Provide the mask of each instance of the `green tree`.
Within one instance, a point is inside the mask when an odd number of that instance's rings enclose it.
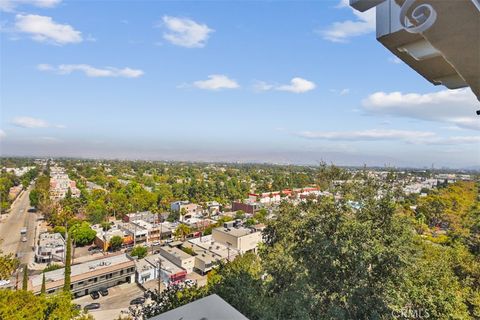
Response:
[[[187,211],[185,208],[181,208],[180,212],[179,213],[180,217],[180,221],[183,221],[185,216],[185,214],[186,216],[188,212]]]
[[[75,224],[69,229],[69,233],[75,242],[76,246],[84,246],[84,245],[92,243],[95,238],[96,234],[96,233],[91,227],[89,223],[85,221],[83,221],[83,222]]]
[[[180,218],[180,213],[177,211],[172,211],[174,212],[170,212],[167,218],[167,221],[170,222],[174,222],[179,220]]]
[[[71,264],[72,256],[71,239],[70,234],[67,233],[66,244],[65,266],[64,279],[64,286],[63,290],[66,292],[70,292],[71,276]]]
[[[134,319],[146,319],[184,305],[203,297],[207,294],[206,288],[199,288],[196,286],[183,287],[178,285],[171,285],[159,293],[158,290],[149,291],[152,302],[148,304],[144,304],[137,308],[130,307],[129,310]]]
[[[122,247],[123,243],[123,239],[119,236],[114,236],[110,239],[110,243],[109,244],[112,251],[114,251],[118,250]]]
[[[57,264],[51,264],[49,265],[43,269],[44,274],[46,272],[47,272],[63,268],[61,265]]]
[[[22,290],[28,290],[28,269],[27,265],[25,265],[23,271],[23,277],[22,286]]]
[[[248,319],[258,319],[260,314],[263,318],[268,319],[265,307],[271,302],[267,300],[265,289],[262,280],[262,269],[261,262],[258,256],[252,253],[248,253],[244,255],[238,256],[231,263],[223,263],[208,274],[208,282],[207,286],[209,294],[213,293],[217,294],[228,301],[234,307],[242,312]]]
[[[103,231],[107,231],[111,228],[111,224],[108,222],[102,222],[101,224]]]
[[[14,254],[7,254],[6,256],[0,248],[0,279],[8,279],[14,271],[15,270],[17,269],[19,262],[13,255]],[[3,241],[4,240],[0,240],[0,246]]]
[[[34,295],[32,291],[18,290],[17,291],[11,290],[0,290],[0,319],[21,319],[32,320],[45,319],[45,311],[47,307],[47,300],[43,297],[41,298]]]
[[[175,237],[180,238],[183,240],[185,240],[186,236],[191,233],[191,228],[184,224],[180,224],[177,228],[174,233]]]
[[[42,295],[46,293],[46,282],[45,273],[42,273],[42,278],[41,293]]]
[[[135,256],[139,258],[140,259],[144,258],[147,255],[148,251],[147,247],[141,246],[135,246],[132,250],[130,254],[131,256]]]
[[[44,320],[89,319],[85,316],[79,317],[80,311],[76,310],[71,302],[70,295],[61,292],[53,295],[41,295],[35,296],[32,291],[17,290],[19,291],[9,290],[0,290],[0,319],[5,319]]]
[[[412,264],[408,268],[408,274],[398,291],[402,294],[399,295],[400,299],[394,302],[395,308],[399,311],[407,306],[413,310],[421,310],[428,313],[430,319],[474,319],[473,315],[468,314],[469,305],[472,306],[468,301],[468,286],[463,286],[455,271],[458,267],[454,261],[454,253],[452,249],[439,246],[424,242],[421,246],[421,250],[419,258]]]
[[[245,212],[242,210],[238,210],[235,214],[235,219],[238,219],[243,220],[245,217]]]
[[[41,195],[39,191],[37,189],[33,189],[30,193],[29,195],[30,205],[34,207],[38,207],[39,203],[40,203],[40,199]]]

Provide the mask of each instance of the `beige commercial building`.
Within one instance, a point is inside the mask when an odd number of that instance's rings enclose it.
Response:
[[[241,227],[230,227],[232,228],[219,227],[212,230],[212,236],[213,240],[234,249],[238,250],[241,254],[252,251],[255,252],[259,243],[262,241],[262,236],[261,232],[252,230],[252,229]]]
[[[214,240],[213,239],[212,235],[208,235],[202,237],[190,239],[182,245],[192,250],[195,254],[195,269],[201,273],[204,274],[211,270],[219,261],[232,261],[239,253],[239,251]]]
[[[135,262],[125,254],[122,254],[106,258],[79,264],[71,266],[71,293],[75,298],[89,294],[102,288],[108,288],[123,283],[133,283],[135,279]],[[64,268],[62,268],[45,273],[46,283],[46,292],[50,294],[62,290],[64,285]],[[28,288],[36,294],[40,294],[42,283],[42,274],[38,274],[30,278]]]
[[[195,262],[195,258],[183,251],[175,247],[170,247],[160,247],[160,255],[164,257],[179,267],[185,269],[190,274],[193,270]]]

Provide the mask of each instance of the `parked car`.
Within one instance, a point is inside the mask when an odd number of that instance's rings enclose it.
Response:
[[[103,296],[107,296],[109,293],[107,288],[103,288],[99,290],[99,293]]]
[[[95,248],[91,250],[90,253],[93,254],[97,253],[102,252],[102,249],[98,248]]]
[[[8,280],[0,280],[0,286],[2,286],[10,284],[11,281],[7,279]]]
[[[95,292],[91,292],[90,295],[92,298],[93,299],[95,300],[99,298],[100,297],[100,293],[99,295],[98,291],[93,291]]]
[[[141,304],[145,302],[145,298],[143,297],[138,297],[130,301],[130,305],[134,305]]]
[[[84,308],[84,310],[90,310],[99,309],[100,307],[100,303],[93,303],[86,305]]]
[[[186,279],[184,282],[186,286],[194,286],[196,283],[196,281],[191,279]]]

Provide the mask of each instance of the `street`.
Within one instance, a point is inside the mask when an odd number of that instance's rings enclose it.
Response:
[[[29,264],[33,262],[34,250],[35,236],[38,218],[37,214],[28,212],[30,207],[29,196],[32,186],[29,186],[12,204],[9,213],[2,216],[2,220],[0,222],[0,239],[2,239],[1,248],[5,254],[14,253],[12,254],[17,254],[21,264]],[[20,231],[22,227],[27,227],[27,241],[22,242],[21,239]]]
[[[93,315],[96,320],[102,320],[113,319],[119,316],[122,310],[128,310],[129,304],[132,299],[139,297],[143,297],[143,291],[140,286],[135,283],[128,283],[117,286],[108,289],[109,295],[105,297],[101,296],[98,300],[93,300],[89,295],[76,299],[73,302],[83,307],[88,304],[95,302],[100,303],[100,309],[89,311],[89,313]]]

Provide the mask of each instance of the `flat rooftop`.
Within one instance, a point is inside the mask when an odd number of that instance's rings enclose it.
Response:
[[[166,252],[182,260],[187,259],[193,257],[182,250],[175,247],[170,247],[164,246],[166,247],[162,247],[161,250]]]
[[[202,252],[207,251],[215,257],[215,259],[221,258],[225,259],[229,257],[231,258],[237,255],[238,251],[232,248],[228,249],[228,247],[221,243],[214,240],[211,235],[207,235],[200,238],[194,238],[187,241],[199,248]],[[193,247],[193,248],[198,255],[198,252]]]
[[[213,229],[216,231],[231,235],[235,237],[240,237],[245,236],[254,232],[251,229],[242,227],[238,228],[233,227],[231,228],[230,228],[221,227]]]
[[[191,320],[197,320],[201,319],[210,320],[249,320],[246,317],[216,294],[213,294],[182,306],[164,313],[148,319],[151,320],[170,320],[174,319]]]
[[[119,254],[121,255],[112,256],[105,258],[74,265],[71,266],[71,274],[72,282],[74,281],[74,277],[79,276],[86,274],[90,272],[99,272],[103,271],[107,272],[108,270],[115,269],[115,267],[121,264],[129,262],[134,266],[134,261],[128,258],[126,254]],[[45,273],[45,277],[47,282],[59,281],[63,281],[64,277],[64,268],[51,271]],[[31,277],[32,286],[40,286],[42,282],[42,274]]]
[[[173,263],[168,260],[164,257],[159,254],[154,254],[156,255],[147,256],[144,260],[148,261],[147,262],[156,266],[158,266],[158,261],[160,258],[161,262],[161,270],[169,274],[169,275],[174,274],[176,274],[180,272],[185,271],[183,268],[177,266]]]
[[[47,247],[52,248],[56,247],[63,246],[65,245],[65,241],[60,233],[52,233],[54,234],[48,233],[41,233],[40,236],[39,243],[39,247]]]

